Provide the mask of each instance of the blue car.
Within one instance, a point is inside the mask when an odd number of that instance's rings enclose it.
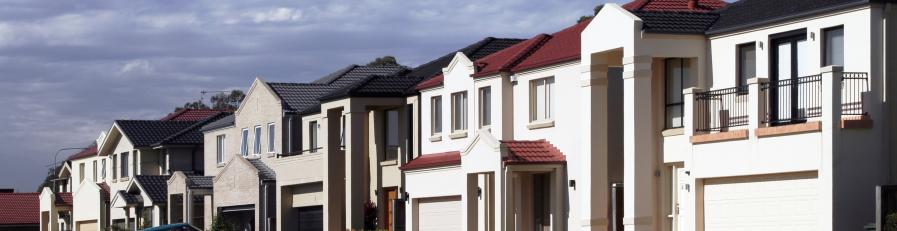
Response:
[[[202,231],[202,230],[196,227],[186,223],[177,223],[175,224],[168,224],[154,227],[145,229],[142,231]]]

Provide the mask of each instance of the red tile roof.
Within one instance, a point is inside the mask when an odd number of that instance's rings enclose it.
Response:
[[[184,109],[169,114],[161,119],[161,121],[200,121],[215,115],[221,112],[230,112],[225,110],[207,109]]]
[[[562,164],[566,163],[566,158],[558,149],[549,142],[543,139],[543,140],[526,141],[506,140],[500,141],[508,149],[508,156],[503,158],[503,162],[505,165],[526,164]]]
[[[456,165],[460,165],[461,161],[460,152],[454,151],[450,152],[431,154],[422,155],[417,158],[412,160],[405,164],[399,168],[404,171],[437,167],[446,166]]]
[[[677,12],[708,12],[723,8],[728,4],[724,1],[720,0],[636,0],[623,5],[622,7],[630,11]],[[691,7],[689,1],[694,1],[695,5]]]
[[[423,81],[419,83],[415,87],[415,89],[420,90],[422,90],[435,87],[440,86],[442,85],[444,80],[444,76],[443,74],[439,74],[427,80]]]
[[[516,72],[523,71],[529,69],[561,63],[580,59],[581,49],[581,33],[588,25],[591,19],[589,19],[552,34],[541,46],[536,49],[518,64],[510,70]]]
[[[59,192],[61,193],[56,193],[56,198],[55,205],[71,206],[73,205],[73,201],[72,194],[69,192]]]
[[[12,225],[35,224],[40,223],[39,213],[40,215],[40,206],[39,193],[0,193],[0,225]]]
[[[109,193],[110,189],[108,185],[109,184],[103,183],[97,183],[97,184],[100,188],[101,199],[106,202],[109,202],[110,200],[110,195]]]
[[[80,159],[98,155],[97,154],[97,149],[96,145],[92,145],[92,146],[88,148],[70,156],[66,159],[68,161]]]
[[[540,46],[550,36],[545,34],[539,34],[539,35],[487,56],[475,61],[474,65],[477,69],[471,77],[481,77],[490,75],[505,71],[509,71],[524,58],[534,50]]]

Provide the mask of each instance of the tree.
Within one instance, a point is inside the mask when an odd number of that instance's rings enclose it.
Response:
[[[232,111],[237,109],[242,101],[245,97],[245,93],[240,90],[233,90],[229,92],[220,92],[214,95],[210,99],[211,107],[201,100],[186,103],[182,106],[175,109],[175,111],[178,111],[186,109],[206,109],[225,110]]]
[[[54,181],[57,177],[58,171],[60,169],[61,165],[54,165],[47,169],[47,171],[48,171],[46,176],[42,183],[38,186],[37,192],[41,192],[44,187],[51,187],[51,191],[52,190],[54,191],[57,189],[53,188],[53,179]]]
[[[582,22],[589,19],[594,18],[600,11],[603,7],[605,5],[601,4],[599,5],[598,5],[593,8],[593,15],[589,16],[581,16],[577,22],[578,23]]]
[[[233,224],[222,219],[221,216],[214,216],[212,222],[211,227],[208,229],[211,231],[232,231],[236,230],[236,228]]]
[[[232,111],[237,109],[242,101],[245,97],[244,91],[238,90],[232,90],[231,92],[227,93],[222,92],[212,96],[210,100],[212,104],[212,109],[221,110],[227,110]]]
[[[387,66],[399,66],[395,57],[387,55],[388,56],[379,57],[368,63],[366,66],[370,67]]]

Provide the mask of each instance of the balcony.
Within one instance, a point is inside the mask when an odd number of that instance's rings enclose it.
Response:
[[[828,67],[833,71],[792,79],[788,79],[771,82],[764,78],[751,79],[748,85],[707,91],[693,88],[685,90],[686,114],[686,131],[691,130],[691,143],[704,143],[746,139],[751,129],[756,129],[754,133],[758,137],[782,135],[806,132],[820,131],[823,117],[831,116],[841,124],[841,128],[867,128],[872,126],[867,114],[868,74],[859,72],[841,72],[839,67]],[[825,105],[840,105],[837,112],[833,111],[826,115]],[[826,93],[826,87],[831,87],[830,93]],[[829,78],[835,81],[828,81],[824,78]]]

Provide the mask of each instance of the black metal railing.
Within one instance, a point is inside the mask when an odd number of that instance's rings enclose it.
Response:
[[[820,117],[822,113],[822,75],[812,75],[793,79],[787,79],[770,82],[761,85],[761,90],[766,92],[768,100],[766,122],[773,126],[778,125],[806,122],[808,118]]]
[[[842,75],[842,115],[865,115],[866,113],[865,109],[863,106],[864,103],[863,94],[869,91],[868,80],[868,74],[860,72],[844,72]]]
[[[323,149],[323,147],[316,147],[318,148],[314,148],[288,153],[276,154],[277,158],[293,156],[302,155],[306,153],[315,153],[319,150]]]
[[[695,109],[695,132],[725,131],[732,127],[748,125],[749,117],[749,113],[748,86],[740,86],[738,87],[728,88],[703,92],[696,93],[694,105]]]

